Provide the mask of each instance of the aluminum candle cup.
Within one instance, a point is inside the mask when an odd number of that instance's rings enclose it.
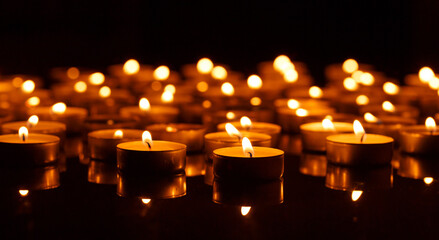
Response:
[[[335,122],[333,124],[334,128],[332,129],[325,128],[322,124],[322,122],[315,122],[313,123],[307,123],[300,126],[302,141],[302,146],[304,150],[311,151],[318,151],[322,152],[326,151],[326,137],[342,133],[353,133],[353,124],[349,123]]]
[[[50,121],[40,121],[35,125],[33,126],[28,128],[29,133],[36,133],[43,134],[54,135],[59,137],[62,142],[65,138],[66,125],[60,122]],[[5,134],[15,134],[19,132],[20,127],[28,125],[26,121],[20,121],[18,122],[11,122],[3,124],[1,128],[2,128],[2,133]]]
[[[319,108],[307,109],[305,115],[299,115],[296,113],[297,109],[281,108],[277,110],[278,122],[280,126],[281,124],[283,132],[294,133],[300,133],[300,125],[310,121],[307,119],[313,119],[316,117],[321,117],[321,119],[328,115],[334,114],[335,110],[331,108],[323,108]]]
[[[225,148],[220,148],[213,151],[213,169],[215,178],[223,178],[228,179],[232,178],[243,179],[279,179],[283,176],[284,166],[284,152],[278,149],[265,147],[253,147],[254,151],[254,155],[251,157],[244,155],[242,147],[227,147]]]
[[[382,105],[368,105],[360,108],[360,113],[363,114],[367,112],[369,112],[378,117],[387,116],[391,115],[392,116],[401,116],[401,117],[417,119],[419,117],[419,113],[420,113],[418,109],[414,107],[406,105],[394,105],[395,109],[394,111],[387,111],[383,110]]]
[[[186,156],[186,145],[174,142],[154,140],[151,148],[148,147],[141,141],[124,142],[117,145],[117,166],[119,171],[124,172],[129,172],[147,174],[152,174],[152,175],[161,173],[166,174],[173,174],[183,172],[185,168]]]
[[[400,150],[404,152],[409,154],[424,155],[435,155],[439,154],[439,132],[435,131],[428,131],[425,126],[418,126],[406,127],[401,129],[400,136]]]
[[[148,125],[156,123],[166,123],[177,122],[179,112],[178,108],[167,106],[153,106],[148,110],[143,110],[136,106],[127,107],[121,108],[120,113],[122,117],[134,119],[137,121],[140,128],[144,128]]]
[[[252,126],[247,128],[248,127],[242,127],[241,123],[237,121],[235,122],[231,122],[232,125],[236,127],[239,131],[247,131],[251,132],[262,133],[270,135],[272,140],[272,147],[273,147],[277,146],[279,141],[281,130],[281,126],[275,124],[263,122],[252,122]],[[225,127],[226,123],[222,123],[217,126],[218,131],[225,131]]]
[[[108,129],[106,130],[101,130],[90,132],[88,135],[88,142],[89,152],[90,158],[95,159],[116,162],[117,158],[117,146],[119,143],[138,140],[141,140],[143,131],[142,130],[128,129]]]
[[[327,156],[328,162],[335,164],[348,165],[371,165],[388,164],[391,162],[393,153],[393,139],[387,136],[372,134],[365,134],[363,141],[361,141],[359,137],[354,134],[340,134],[327,137]]]
[[[101,161],[97,161],[91,160],[89,164],[88,173],[88,182],[99,184],[117,184],[117,169],[116,164]]]
[[[196,124],[176,123],[172,123],[170,124],[154,124],[149,126],[148,125],[146,129],[151,132],[151,135],[154,136],[154,139],[171,141],[181,143],[187,145],[187,152],[199,152],[203,150],[204,139],[204,135],[207,130],[201,125]]]
[[[399,143],[400,135],[400,131],[404,126],[417,124],[415,119],[399,117],[400,116],[381,116],[377,122],[367,122],[363,123],[364,129],[365,127],[366,132],[383,135],[391,137],[395,140],[395,142]]]
[[[54,162],[58,159],[60,138],[52,135],[38,134],[29,134],[27,139],[24,141],[19,138],[18,134],[14,134],[0,135],[0,152],[2,153],[3,159],[1,165],[23,166],[36,165],[42,165]]]
[[[54,121],[58,121],[64,123],[66,127],[68,133],[80,133],[83,129],[83,124],[88,113],[86,109],[82,108],[72,107],[67,107],[64,113],[54,113],[51,107],[37,107],[29,109],[28,115],[37,115],[41,120]]]

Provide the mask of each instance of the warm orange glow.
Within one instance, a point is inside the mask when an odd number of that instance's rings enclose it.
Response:
[[[328,119],[332,121],[333,121],[333,117],[330,115],[326,115],[324,119]]]
[[[300,105],[299,101],[298,101],[294,99],[289,99],[287,103],[288,108],[293,109],[293,110],[298,108]]]
[[[261,105],[262,101],[259,97],[252,97],[250,100],[250,104],[253,106],[257,106]]]
[[[423,179],[425,184],[429,185],[435,180],[431,177],[424,177],[424,179]]]
[[[228,82],[222,84],[221,89],[222,93],[227,96],[232,96],[234,93],[234,88],[232,84]]]
[[[321,98],[323,96],[323,92],[320,88],[316,86],[311,86],[309,90],[309,94],[311,98]]]
[[[27,140],[28,138],[29,132],[28,134],[28,130],[25,126],[21,126],[23,127],[20,127],[18,133],[19,139],[23,141],[23,142]]]
[[[297,116],[302,117],[308,116],[308,112],[307,110],[302,108],[298,108],[295,113],[296,113]]]
[[[428,117],[425,122],[426,129],[429,131],[435,131],[436,129],[436,125],[435,121],[432,117]]]
[[[359,105],[367,105],[369,102],[369,98],[365,95],[360,95],[358,96],[357,96],[356,100],[356,104]]]
[[[21,189],[18,191],[19,193],[22,197],[26,197],[28,195],[29,191],[30,190],[23,189]]]
[[[244,156],[249,157],[253,157],[255,154],[254,150],[250,141],[247,137],[244,137],[242,140],[242,147],[244,155]]]
[[[208,74],[212,71],[213,67],[214,66],[212,61],[208,58],[201,58],[197,63],[197,69],[199,73],[204,74]]]
[[[439,79],[437,77],[433,77],[428,83],[429,87],[434,90],[438,90],[439,88]]]
[[[143,111],[149,111],[151,107],[150,104],[149,100],[146,98],[141,98],[139,101],[139,108]]]
[[[111,94],[111,90],[108,86],[104,86],[100,88],[99,92],[99,96],[103,98],[106,98],[110,96]]]
[[[322,120],[322,126],[324,130],[335,130],[335,128],[333,122],[329,119],[326,118]]]
[[[288,69],[294,69],[294,66],[290,59],[290,58],[285,55],[278,55],[280,56],[276,57],[273,63],[273,68],[277,71],[282,73],[286,71]]]
[[[204,100],[202,104],[203,108],[207,109],[211,107],[212,105],[212,103],[208,100]]]
[[[353,123],[353,129],[356,136],[364,137],[362,136],[365,135],[365,131],[361,123],[357,120],[356,119]]]
[[[116,130],[113,135],[113,138],[118,139],[122,139],[123,137],[123,131],[121,130]]]
[[[161,101],[164,103],[169,103],[173,102],[174,98],[174,97],[173,93],[168,91],[164,91],[161,96]]]
[[[148,131],[144,131],[142,134],[142,143],[147,147],[150,149],[152,148],[153,144],[151,133]]]
[[[162,87],[162,83],[159,81],[153,81],[151,84],[151,89],[154,91],[159,91]]]
[[[177,128],[171,126],[167,126],[166,128],[166,132],[177,132]]]
[[[289,83],[293,83],[297,81],[298,79],[298,72],[294,69],[289,69],[285,71],[284,72],[283,77],[285,81]]]
[[[74,90],[79,93],[82,93],[86,91],[87,89],[87,84],[83,81],[80,81],[76,82],[74,86]]]
[[[241,138],[242,136],[242,135],[231,123],[227,123],[225,126],[226,132],[230,135],[228,136],[235,137]]]
[[[361,73],[360,79],[360,83],[364,85],[369,86],[373,85],[375,80],[373,75],[367,72],[366,72],[362,74]]]
[[[22,92],[27,93],[27,94],[32,93],[35,89],[35,85],[34,81],[30,80],[27,80],[22,83],[21,88]]]
[[[12,85],[17,88],[20,88],[22,86],[23,80],[21,77],[14,77],[12,80]]]
[[[352,59],[348,59],[343,62],[342,68],[345,73],[352,73],[358,70],[359,66],[356,60]]]
[[[176,93],[176,89],[174,85],[173,84],[169,84],[164,87],[164,91],[167,91],[173,93],[171,94],[175,94]]]
[[[74,67],[71,67],[67,69],[66,74],[68,78],[73,80],[78,78],[80,74],[80,72],[78,68]]]
[[[226,69],[224,67],[220,66],[215,66],[212,70],[211,74],[212,78],[216,79],[217,80],[222,80],[226,79],[228,74]]]
[[[53,113],[58,114],[62,114],[66,111],[67,107],[65,103],[61,102],[57,102],[59,103],[54,104],[51,109]]]
[[[344,79],[343,84],[344,88],[349,91],[354,91],[358,90],[358,86],[359,87],[357,82],[352,78],[350,77],[348,77]]]
[[[433,70],[429,67],[422,67],[419,71],[418,76],[421,82],[426,83],[427,83],[436,76]]]
[[[151,201],[151,199],[142,198],[142,203],[146,205],[150,203]]]
[[[37,115],[33,115],[29,117],[27,121],[28,128],[29,126],[30,128],[36,126],[38,124],[39,120],[38,116]]]
[[[241,209],[241,215],[244,216],[248,215],[249,211],[250,213],[251,207],[249,206],[242,206]]]
[[[382,108],[384,111],[391,112],[395,112],[395,106],[389,101],[384,101],[382,104]]]
[[[255,89],[253,90],[259,89],[261,88],[263,83],[261,78],[257,75],[253,74],[254,75],[250,75],[247,80],[247,84],[250,89]]]
[[[90,74],[88,79],[90,84],[95,85],[100,85],[104,83],[105,79],[105,78],[104,74],[103,74],[99,72],[95,72],[95,73]]]
[[[234,112],[227,112],[226,114],[226,118],[229,120],[231,120],[235,119],[236,116]]]
[[[209,87],[207,82],[203,81],[199,82],[198,82],[196,86],[197,90],[200,92],[205,92],[207,91]]]
[[[26,106],[29,107],[34,107],[39,105],[40,103],[40,98],[39,98],[35,96],[28,98],[25,103]]]
[[[372,114],[368,112],[364,114],[364,118],[366,122],[373,123],[375,123],[379,121],[379,119]]]
[[[156,68],[153,73],[153,76],[155,80],[159,80],[162,81],[168,79],[168,78],[170,74],[170,69],[166,66],[163,65]]]
[[[140,68],[140,65],[138,61],[134,59],[129,59],[124,63],[123,68],[124,73],[128,75],[133,75],[139,72]]]
[[[252,123],[250,119],[251,118],[246,117],[248,116],[243,116],[242,118],[241,116],[240,122],[241,126],[245,129],[250,129],[252,127]]]
[[[357,83],[360,83],[361,81],[360,79],[363,73],[362,71],[358,70],[356,71],[354,71],[351,76]]]
[[[384,92],[390,95],[394,95],[398,94],[400,89],[399,86],[391,82],[386,82],[385,84],[384,82],[383,88]]]
[[[363,191],[359,190],[355,190],[353,191],[352,192],[351,197],[354,202],[358,200],[359,200],[360,196],[361,197],[363,193]]]

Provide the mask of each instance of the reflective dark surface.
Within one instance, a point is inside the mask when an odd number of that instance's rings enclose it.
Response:
[[[308,154],[300,156],[288,154],[285,159],[285,172],[283,182],[244,184],[222,183],[211,186],[205,184],[204,176],[176,176],[154,181],[142,179],[129,180],[118,178],[116,169],[101,162],[80,160],[78,156],[67,158],[64,171],[60,173],[49,167],[45,169],[27,169],[15,173],[11,170],[2,169],[0,217],[1,239],[21,238],[40,239],[228,239],[324,238],[339,239],[425,239],[436,238],[439,231],[439,185],[437,181],[437,159],[425,159],[403,156],[396,155],[393,165],[400,170],[387,166],[371,169],[354,169],[337,166],[326,165],[324,155]],[[352,190],[363,191],[359,199],[352,201]],[[247,215],[241,215],[241,205],[253,207]],[[19,189],[29,189],[27,196],[20,196]],[[213,202],[213,187],[220,200]],[[151,201],[146,204],[139,198],[152,197]],[[428,185],[426,177],[432,177],[434,181]],[[186,194],[181,194],[184,189]]]

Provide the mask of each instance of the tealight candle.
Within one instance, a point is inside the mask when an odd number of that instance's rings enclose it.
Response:
[[[242,141],[242,147],[232,147],[220,148],[213,151],[213,166],[214,176],[217,178],[235,178],[248,179],[246,178],[255,179],[279,179],[283,176],[284,166],[284,152],[278,149],[266,147],[252,147],[250,140],[245,136]]]
[[[389,101],[385,101],[380,105],[367,105],[360,108],[360,113],[362,114],[366,114],[364,113],[369,112],[377,116],[390,115],[395,116],[399,116],[407,118],[412,118],[417,119],[419,115],[419,111],[417,108],[407,105],[394,105]]]
[[[342,133],[353,133],[353,126],[351,123],[335,122],[334,123],[329,119],[325,119],[321,122],[316,122],[303,124],[300,126],[302,141],[302,146],[304,150],[313,151],[326,151],[326,137],[337,134]]]
[[[100,130],[91,132],[88,135],[89,156],[93,159],[113,161],[116,162],[117,156],[117,147],[116,147],[119,143],[138,140],[141,140],[143,131],[142,130],[128,129],[108,129],[104,130]]]
[[[201,125],[197,124],[175,123],[169,124],[155,124],[147,126],[147,130],[151,132],[155,139],[160,140],[164,140],[176,142],[184,144],[187,146],[187,152],[198,152],[203,150],[204,141],[203,137],[206,131],[206,129]]]
[[[400,134],[399,133],[401,129],[405,126],[412,125],[416,124],[416,120],[411,118],[407,118],[398,116],[381,116],[378,118],[373,115],[374,114],[369,113],[365,113],[364,116],[365,123],[363,124],[366,131],[371,133],[384,135],[391,137],[395,140],[395,143],[399,143]]]
[[[327,158],[330,163],[346,165],[369,165],[386,164],[391,163],[393,151],[393,139],[386,136],[374,134],[365,134],[364,130],[360,122],[356,120],[353,125],[355,134],[341,134],[329,136],[327,138]]]
[[[151,134],[146,130],[142,135],[142,141],[134,141],[121,143],[117,145],[117,164],[119,171],[130,172],[135,172],[140,171],[143,173],[149,173],[153,174],[162,173],[167,173],[172,174],[184,171],[185,167],[186,153],[186,145],[179,143],[167,141],[152,141]]]
[[[430,117],[425,120],[425,126],[413,126],[405,127],[401,130],[400,134],[401,138],[400,147],[401,151],[411,154],[428,155],[437,155],[439,152],[439,133],[437,130],[436,124],[433,118]]]
[[[48,164],[57,160],[59,151],[59,144],[60,140],[57,136],[42,134],[29,134],[26,127],[19,128],[19,134],[14,134],[0,135],[0,150],[4,158],[3,165],[15,165],[20,166]]]
[[[321,117],[332,114],[336,111],[331,108],[323,107],[311,108],[313,109],[296,108],[290,104],[288,108],[281,108],[277,110],[279,124],[281,125],[284,132],[296,133],[300,132],[300,125],[307,121],[308,118]]]
[[[39,119],[36,115],[32,115],[27,121],[23,121],[13,122],[6,123],[1,126],[3,134],[13,134],[18,133],[18,130],[23,126],[27,126],[29,133],[38,133],[43,134],[54,135],[59,137],[61,141],[65,138],[66,125],[60,122],[52,121],[39,121]]]

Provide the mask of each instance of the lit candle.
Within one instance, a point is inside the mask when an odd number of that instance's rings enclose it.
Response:
[[[381,116],[378,118],[373,115],[374,114],[368,113],[364,113],[364,122],[363,124],[366,131],[371,133],[383,135],[391,137],[395,140],[395,143],[399,143],[400,136],[399,132],[404,126],[408,126],[416,124],[416,120],[411,118],[406,118],[398,116]]]
[[[142,135],[142,141],[134,141],[121,143],[117,145],[117,166],[120,171],[133,172],[140,172],[153,174],[162,173],[175,174],[173,173],[183,172],[185,168],[186,152],[186,145],[180,143],[165,141],[152,140],[151,134],[146,130]]]
[[[23,126],[27,126],[29,133],[36,133],[54,135],[59,137],[62,142],[65,137],[65,132],[66,128],[65,124],[60,122],[50,121],[39,121],[38,115],[33,115],[26,121],[10,122],[2,125],[2,134],[13,134],[17,133],[19,129]]]
[[[401,129],[400,136],[400,147],[401,151],[411,154],[428,155],[437,155],[439,152],[439,133],[437,130],[435,120],[430,117],[425,120],[425,126],[408,126]]]
[[[393,139],[386,136],[374,134],[366,134],[360,122],[356,120],[353,125],[354,129],[354,134],[341,134],[329,136],[327,138],[327,146],[326,144],[328,162],[336,164],[349,165],[369,165],[386,164],[391,163],[393,151]]]
[[[419,111],[417,108],[407,105],[395,105],[393,104],[389,101],[385,101],[380,105],[370,105],[362,106],[360,109],[360,113],[363,114],[367,112],[369,112],[375,115],[376,116],[390,115],[395,116],[401,116],[401,117],[417,119],[419,115]]]

